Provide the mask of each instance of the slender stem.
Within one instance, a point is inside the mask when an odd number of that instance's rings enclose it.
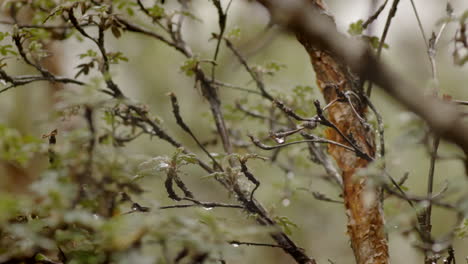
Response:
[[[217,37],[217,41],[215,51],[213,57],[213,61],[217,60],[220,48],[221,42],[223,38],[225,32],[227,19],[227,14],[232,3],[232,0],[230,0],[227,6],[225,11],[224,12],[222,8],[221,1],[219,0],[214,0],[213,3],[217,9],[218,11],[218,19],[219,23],[220,31],[219,35]],[[216,64],[212,65],[211,79],[215,81],[215,76]]]
[[[309,139],[301,140],[280,144],[273,146],[266,145],[262,143],[258,140],[250,136],[251,139],[254,144],[258,147],[265,150],[270,150],[284,147],[297,144],[306,143],[312,143],[310,142],[317,143],[332,144],[353,152],[358,152],[353,148],[348,146],[334,141],[322,138]]]
[[[396,13],[398,5],[400,1],[401,0],[394,0],[390,11],[389,12],[384,29],[384,30],[380,39],[380,41],[377,53],[377,59],[379,59],[387,36],[392,20]],[[366,94],[370,99],[371,95],[373,83],[369,81],[369,83]]]
[[[424,40],[425,46],[426,44],[426,49],[429,50],[429,47],[428,40],[425,33],[423,26],[415,4],[414,1],[415,0],[410,0],[413,10],[415,14],[415,16],[417,20],[420,31]]]
[[[282,248],[282,246],[273,244],[262,243],[248,242],[243,242],[235,240],[231,241],[229,241],[230,244],[234,246],[239,245],[253,246],[257,246],[272,247]]]
[[[378,8],[376,12],[369,17],[363,24],[362,27],[365,29],[367,29],[368,26],[375,21],[384,9],[386,6],[388,2],[388,0],[384,0],[386,1]],[[376,5],[376,0],[372,0],[372,8],[373,10],[375,3]]]

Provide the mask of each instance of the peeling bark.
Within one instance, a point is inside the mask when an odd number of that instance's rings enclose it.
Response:
[[[356,171],[367,166],[370,162],[358,157],[355,153],[338,146],[330,144],[328,148],[329,153],[333,156],[342,172],[344,187],[344,196],[346,212],[348,219],[348,233],[357,264],[388,264],[388,249],[384,226],[383,213],[381,209],[380,190],[367,186],[367,179],[363,177],[354,177]],[[351,73],[350,69],[328,52],[314,47],[314,43],[310,41],[303,35],[298,32],[297,37],[309,54],[316,76],[317,85],[321,90],[327,103],[337,99],[339,94],[352,92],[351,100],[352,106],[348,101],[337,102],[328,108],[328,118],[333,123],[364,152],[373,158],[375,153],[374,134],[368,125],[363,122],[361,118],[365,119],[367,106],[361,92],[358,78]],[[326,132],[327,138],[345,145],[349,145],[346,141],[336,130],[329,128]],[[315,6],[324,9],[325,7],[322,1],[316,1]]]
[[[342,42],[329,49],[328,41],[347,39],[338,36],[332,17],[327,12],[325,4],[322,0],[291,0],[287,1],[273,0],[256,0],[268,9],[274,20],[294,32],[309,54],[316,76],[317,83],[321,90],[327,104],[347,92],[351,93],[351,103],[346,100],[334,103],[327,111],[328,118],[347,138],[363,152],[373,158],[375,152],[374,135],[369,126],[365,124],[365,116],[367,108],[366,101],[360,87],[360,80],[356,77],[371,69],[363,68],[363,65],[369,65],[369,60],[373,58],[369,53],[360,53],[351,57],[361,60],[353,61],[354,65],[345,65],[343,59],[350,63],[350,56],[343,57],[343,53],[334,55],[333,51],[337,50],[335,46],[344,45]],[[357,264],[388,264],[388,248],[384,225],[382,206],[380,199],[380,190],[369,186],[367,177],[354,177],[357,170],[368,166],[369,161],[358,157],[354,152],[330,144],[328,150],[335,159],[342,172],[345,205],[348,218],[348,233]],[[326,131],[328,139],[333,140],[345,145],[350,145],[337,131],[330,129]],[[322,23],[313,26],[316,31],[310,31],[304,23],[313,21]],[[324,17],[309,20],[306,19],[307,15]],[[354,75],[348,66],[361,71]],[[305,14],[306,10],[314,11],[310,14]],[[358,47],[351,39],[354,48]],[[326,36],[328,32],[332,36]]]

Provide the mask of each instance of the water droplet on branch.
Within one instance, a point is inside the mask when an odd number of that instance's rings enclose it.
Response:
[[[279,144],[281,144],[285,142],[285,138],[283,137],[274,137],[274,140]]]

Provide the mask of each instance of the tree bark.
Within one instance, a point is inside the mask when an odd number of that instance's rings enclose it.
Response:
[[[366,167],[370,162],[358,157],[355,153],[338,146],[330,144],[328,148],[329,153],[333,156],[342,172],[344,188],[344,198],[348,223],[348,233],[355,256],[358,264],[376,263],[381,264],[388,263],[388,250],[383,221],[382,204],[380,200],[380,190],[367,186],[367,179],[363,177],[353,177],[358,169]],[[326,102],[329,103],[338,98],[338,94],[352,91],[354,95],[350,96],[352,105],[348,101],[334,103],[328,109],[328,118],[340,131],[350,139],[364,152],[373,157],[375,153],[374,136],[371,129],[359,119],[365,117],[367,107],[364,98],[356,99],[355,95],[360,96],[362,93],[358,89],[359,82],[347,67],[343,65],[328,52],[317,49],[302,35],[298,34],[298,39],[304,46],[309,54],[316,76],[317,85],[321,90]],[[349,145],[345,139],[334,129],[328,128],[326,132],[327,138],[345,145]]]
[[[388,263],[388,250],[387,241],[384,229],[384,221],[379,189],[368,186],[366,177],[353,177],[358,169],[368,166],[369,161],[359,158],[356,154],[336,145],[330,144],[328,148],[329,152],[334,158],[342,172],[344,188],[344,199],[348,222],[347,226],[352,248],[358,264],[384,264]],[[342,133],[350,139],[364,152],[373,158],[375,154],[374,134],[369,126],[364,121],[367,108],[366,99],[362,97],[360,82],[347,66],[342,63],[328,51],[314,47],[314,43],[298,32],[297,37],[309,54],[316,76],[316,81],[323,94],[325,101],[329,103],[348,93],[351,100],[332,104],[328,109],[328,118]],[[326,134],[328,139],[347,145],[347,141],[334,129],[328,127]],[[324,2],[317,0],[313,4],[326,12]]]
[[[355,177],[356,171],[367,166],[370,161],[358,157],[355,153],[338,146],[330,144],[328,148],[329,154],[333,156],[342,172],[345,206],[348,219],[347,229],[357,264],[388,264],[388,250],[387,241],[384,229],[384,222],[382,208],[382,203],[380,199],[380,189],[369,186],[367,177]],[[368,124],[364,121],[367,108],[367,104],[362,92],[359,79],[341,60],[330,51],[319,45],[300,31],[296,31],[296,36],[305,48],[309,55],[316,75],[316,81],[327,103],[331,102],[346,95],[350,99],[337,101],[327,109],[328,119],[349,139],[365,153],[374,158],[375,153],[374,134]],[[329,128],[326,132],[327,138],[345,145],[350,145],[335,129]],[[320,10],[323,15],[327,14],[325,4],[320,0],[309,0],[313,7]],[[271,8],[271,2],[266,0],[258,0],[268,8]],[[328,19],[333,20],[328,14]]]

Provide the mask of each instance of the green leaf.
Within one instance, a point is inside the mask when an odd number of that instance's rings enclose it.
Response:
[[[185,73],[189,77],[194,75],[195,71],[194,71],[197,66],[199,62],[198,58],[196,57],[192,57],[184,62],[184,63],[180,68],[181,71]]]
[[[16,56],[17,54],[17,52],[13,50],[13,46],[11,45],[2,45],[4,46],[0,46],[0,51],[1,55],[6,56],[9,54]]]
[[[364,29],[363,28],[363,20],[361,19],[354,23],[351,23],[348,30],[348,33],[353,36],[357,35],[361,35]]]
[[[128,58],[124,56],[122,52],[110,52],[112,53],[107,53],[108,58],[110,63],[113,64],[117,64],[122,61],[127,62],[128,62]]]
[[[284,64],[279,63],[275,62],[270,62],[264,66],[267,71],[266,73],[270,75],[274,75],[274,74],[282,69],[286,68],[286,65]]]
[[[198,160],[195,154],[182,154],[184,155],[179,155],[178,160],[181,163],[185,165],[186,164],[197,164],[198,162]]]
[[[156,18],[160,18],[165,16],[165,9],[159,5],[158,4],[154,4],[153,7],[147,9],[148,11],[151,15],[152,16]]]
[[[378,48],[380,44],[380,39],[378,37],[374,36],[363,36],[363,39],[367,40],[374,49],[378,49]],[[383,48],[388,49],[389,47],[389,45],[384,43],[383,46]]]
[[[37,253],[34,258],[35,260],[40,262],[43,263],[56,263],[44,255],[40,253]]]
[[[5,38],[6,37],[10,35],[9,32],[0,32],[0,41],[4,40]]]
[[[88,57],[94,58],[97,57],[97,52],[91,49],[88,49],[86,53],[79,54],[79,58],[82,59]]]
[[[287,217],[283,216],[277,216],[276,215],[275,220],[282,228],[284,232],[288,235],[292,235],[292,227],[294,228],[298,228],[298,226],[294,223],[290,221]]]
[[[230,39],[239,39],[241,35],[241,29],[239,27],[235,27],[229,31],[226,35],[227,38]]]

